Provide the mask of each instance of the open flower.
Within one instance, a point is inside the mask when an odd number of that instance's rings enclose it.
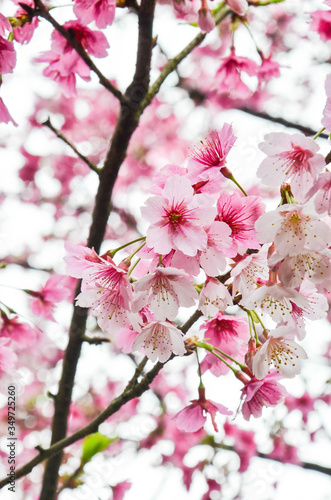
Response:
[[[241,398],[243,402],[241,410],[245,420],[249,420],[251,415],[255,417],[261,417],[263,407],[275,406],[283,400],[287,393],[286,388],[277,382],[282,376],[274,371],[269,373],[261,380],[257,380],[255,377],[245,384],[245,386],[242,390],[242,394]]]
[[[216,214],[216,209],[213,205],[213,199],[209,196],[205,194],[195,194],[189,180],[178,175],[175,175],[167,180],[161,196],[150,197],[146,202],[146,206],[143,206],[141,210],[143,215],[151,224],[147,230],[146,237],[146,242],[148,247],[154,249],[155,252],[164,255],[169,253],[172,249],[181,251],[186,255],[191,256],[195,256],[199,250],[204,250],[207,245],[207,234],[203,226],[209,226],[213,221]]]
[[[319,147],[313,139],[297,133],[292,135],[287,133],[279,132],[265,135],[265,141],[258,146],[267,156],[262,162],[257,172],[258,177],[261,178],[264,184],[272,186],[278,186],[285,182],[290,182],[292,191],[295,197],[299,202],[303,202],[306,194],[325,166],[325,161],[323,156],[317,153]]]
[[[175,415],[174,419],[178,428],[181,430],[188,432],[195,432],[202,428],[206,421],[205,413],[211,416],[213,426],[216,432],[218,432],[217,425],[215,419],[216,413],[218,412],[224,415],[230,415],[233,413],[222,405],[214,402],[205,398],[205,389],[200,387],[199,390],[199,399],[192,400],[190,405],[189,405]]]
[[[307,359],[307,354],[303,348],[293,340],[295,333],[293,332],[293,328],[286,326],[281,326],[269,332],[267,340],[260,348],[257,352],[253,360],[253,372],[256,378],[260,380],[264,378],[270,371],[270,367],[273,366],[276,368],[277,372],[288,378],[292,378],[301,371],[301,359]]]
[[[144,349],[146,355],[153,362],[159,359],[160,362],[164,362],[168,360],[173,353],[177,355],[183,356],[186,352],[185,346],[181,331],[169,322],[163,322],[153,321],[144,327],[134,341],[132,348],[133,351],[139,350],[140,348]]]
[[[148,304],[156,319],[163,322],[165,319],[174,320],[178,312],[179,306],[189,307],[194,305],[198,297],[197,293],[189,279],[189,277],[184,271],[173,268],[169,268],[157,267],[153,272],[140,279],[134,284],[134,289],[137,297],[134,304],[134,310],[138,311]]]

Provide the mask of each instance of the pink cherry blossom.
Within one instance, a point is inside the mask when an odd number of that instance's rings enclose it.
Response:
[[[277,372],[288,378],[292,378],[301,371],[301,359],[307,359],[307,354],[303,348],[293,340],[294,336],[293,328],[286,326],[281,326],[268,333],[268,337],[267,339],[257,352],[253,360],[253,372],[256,378],[260,380],[264,378],[270,371],[270,367],[273,366],[276,368]]]
[[[325,85],[325,89],[327,98],[325,107],[323,113],[322,125],[326,128],[327,131],[331,132],[331,74],[328,74],[326,78]]]
[[[18,125],[11,116],[1,97],[0,98],[0,123],[7,123],[12,122],[14,126],[18,126]]]
[[[240,301],[245,308],[252,310],[259,306],[262,310],[262,317],[266,312],[270,315],[272,319],[278,323],[288,321],[291,315],[293,303],[303,308],[308,306],[308,301],[305,296],[290,288],[285,287],[280,284],[268,284],[261,286]]]
[[[216,214],[216,209],[213,205],[213,200],[210,196],[203,194],[194,195],[193,189],[188,179],[175,175],[168,179],[162,192],[162,195],[149,198],[146,202],[146,206],[141,209],[143,215],[151,224],[147,230],[146,235],[147,246],[160,254],[167,254],[173,249],[182,251],[186,255],[195,256],[198,250],[204,250],[207,245],[207,234],[203,226],[209,226],[213,221]]]
[[[66,272],[71,276],[77,278],[82,278],[83,274],[83,271],[92,267],[93,267],[93,263],[97,264],[101,264],[103,261],[95,251],[95,250],[87,247],[79,246],[74,246],[69,244],[66,242],[64,243],[65,249],[69,255],[64,256],[64,260],[67,265]]]
[[[0,337],[8,338],[10,341],[14,341],[17,344],[22,347],[27,347],[31,345],[36,339],[37,334],[36,330],[25,323],[21,323],[18,319],[18,316],[16,315],[10,318],[1,310],[0,331]]]
[[[225,222],[232,229],[231,237],[233,242],[232,246],[226,253],[230,256],[235,256],[237,252],[242,253],[248,248],[253,249],[260,249],[260,244],[254,226],[255,222],[264,213],[264,205],[259,197],[251,196],[242,197],[235,193],[229,195],[224,191],[220,196],[217,202],[217,209],[218,213],[216,220]]]
[[[226,287],[216,278],[208,277],[201,290],[199,300],[199,308],[205,316],[212,316],[216,315],[220,311],[225,310],[232,302],[231,296],[228,291]]]
[[[280,280],[284,286],[295,288],[300,286],[305,278],[313,283],[318,284],[328,280],[331,278],[331,269],[330,256],[321,252],[311,251],[303,249],[302,253],[292,256],[285,257],[276,253],[273,254],[269,260],[269,266],[278,268],[278,275]]]
[[[46,284],[37,291],[25,290],[29,295],[33,297],[30,304],[31,311],[36,315],[52,321],[55,321],[53,314],[56,303],[69,298],[73,292],[65,286],[68,280],[68,276],[58,275],[53,275],[47,280]]]
[[[81,23],[81,24],[86,25],[94,21],[95,21],[97,27],[101,29],[105,28],[113,23],[115,15],[116,3],[114,0],[75,0],[73,10],[75,14]]]
[[[331,172],[327,171],[320,174],[320,175],[313,185],[307,193],[306,198],[308,200],[314,196],[314,201],[315,209],[318,214],[321,214],[326,212],[331,216]]]
[[[9,345],[10,341],[8,338],[0,338],[0,376],[3,376],[5,372],[6,373],[10,373],[11,370],[13,370],[16,360],[17,360],[17,356],[8,345]]]
[[[208,276],[218,276],[226,267],[227,261],[223,250],[228,248],[232,245],[232,241],[230,237],[231,233],[231,229],[226,223],[218,221],[213,222],[208,230],[207,248],[199,253],[200,257],[200,265]]]
[[[237,316],[226,315],[219,311],[216,316],[203,324],[201,328],[206,329],[204,336],[204,340],[215,347],[233,357],[243,354],[243,347],[249,336],[249,330],[247,322],[244,319]],[[226,373],[230,369],[224,363],[211,353],[208,352],[201,363],[201,374],[208,370],[217,377]]]
[[[68,21],[63,25],[66,29],[71,31],[74,35],[76,39],[90,55],[100,58],[106,57],[109,46],[108,42],[104,34],[99,31],[94,31],[76,21]],[[58,31],[54,30],[51,37],[52,39],[52,50],[59,54],[64,54],[68,52],[73,52],[74,50],[69,43]]]
[[[138,280],[134,285],[136,296],[133,310],[138,311],[148,304],[156,319],[162,321],[167,319],[172,320],[176,317],[180,306],[187,307],[193,306],[198,298],[198,295],[191,282],[188,275],[183,271],[169,267],[157,267],[153,272]]]
[[[13,43],[0,36],[0,74],[12,73],[14,68],[16,64],[16,54]]]
[[[198,12],[198,25],[202,32],[207,33],[213,30],[215,26],[215,22],[213,18],[212,13],[208,5],[207,0],[202,0],[202,4],[201,7]]]
[[[322,221],[318,220],[308,207],[297,204],[286,204],[279,207],[275,210],[264,214],[258,219],[255,225],[259,238],[263,242],[274,242],[277,251],[280,255],[287,256],[292,256],[303,252],[304,249],[319,251],[325,249],[328,245],[331,239],[331,231],[327,224]]]
[[[206,421],[205,413],[211,415],[212,422],[215,432],[219,432],[217,426],[215,419],[217,411],[218,412],[224,415],[230,415],[233,413],[222,405],[214,402],[205,398],[205,389],[200,387],[199,390],[199,399],[192,400],[190,405],[186,407],[174,416],[178,429],[188,432],[195,432],[202,428]]]
[[[290,135],[291,134],[281,132],[267,134],[264,138],[266,142],[260,143],[259,148],[268,156],[262,162],[258,169],[257,174],[264,184],[274,186],[278,186],[285,182],[290,182],[292,191],[294,196],[299,202],[303,202],[306,194],[325,166],[325,161],[323,156],[316,152],[320,149],[314,140],[298,133]]]
[[[135,340],[132,347],[133,351],[143,348],[145,353],[151,361],[155,362],[158,359],[163,363],[167,361],[173,353],[182,357],[186,352],[185,346],[181,331],[176,326],[169,322],[164,322],[154,321],[143,327],[141,331]]]
[[[248,5],[247,0],[226,0],[226,2],[232,11],[239,15],[240,16],[244,16],[247,11],[248,7]]]
[[[289,411],[290,412],[297,409],[302,413],[302,419],[304,423],[307,423],[309,414],[314,410],[314,404],[317,399],[310,396],[308,392],[304,392],[301,397],[296,397],[289,394],[285,400],[285,404]]]
[[[252,92],[246,84],[242,82],[241,75],[242,73],[246,73],[250,76],[254,76],[257,70],[257,66],[255,62],[245,57],[241,57],[236,55],[233,48],[229,56],[222,59],[222,63],[216,74],[217,85],[216,90],[220,93],[234,93],[236,97],[244,98],[249,96]]]
[[[267,249],[265,245],[258,253],[253,253],[249,255],[244,255],[244,257],[238,260],[231,271],[233,294],[240,293],[243,298],[247,297],[250,293],[256,289],[256,285],[268,281],[269,271],[267,260]]]
[[[128,269],[124,265],[118,266],[109,258],[105,259],[101,258],[99,263],[92,262],[82,273],[83,282],[82,287],[82,291],[76,298],[77,305],[84,307],[91,307],[97,316],[98,324],[105,333],[115,332],[120,328],[128,323],[133,325],[135,329],[139,327],[137,315],[131,312],[132,306],[132,288],[127,273]]]
[[[245,420],[249,420],[252,414],[256,418],[261,416],[263,407],[268,407],[275,406],[283,400],[287,393],[286,388],[277,382],[282,376],[274,371],[272,371],[264,376],[261,380],[258,380],[254,377],[247,382],[242,390],[242,394],[241,398],[243,402],[241,410]]]
[[[322,40],[327,41],[331,39],[331,11],[326,10],[322,11],[316,11],[311,13],[312,21],[310,27],[313,31],[317,31],[319,34]]]
[[[228,124],[224,124],[220,132],[214,131],[210,132],[205,141],[201,141],[201,147],[195,147],[189,156],[196,162],[192,166],[195,173],[208,170],[208,174],[212,176],[214,171],[218,172],[226,163],[226,158],[237,138],[233,133],[232,126]]]
[[[254,439],[255,432],[241,429],[237,426],[226,421],[223,427],[225,434],[225,439],[227,443],[228,437],[232,438],[231,441],[234,448],[239,457],[240,461],[240,466],[238,472],[245,472],[248,468],[252,457],[256,456],[257,452],[257,446]]]
[[[6,31],[11,31],[12,29],[11,25],[7,17],[0,13],[0,37],[5,36]]]
[[[275,77],[279,77],[280,75],[280,64],[273,60],[271,54],[268,58],[262,57],[262,61],[261,65],[257,68],[257,76],[259,80],[259,81],[260,86],[263,82],[267,82],[270,80]]]

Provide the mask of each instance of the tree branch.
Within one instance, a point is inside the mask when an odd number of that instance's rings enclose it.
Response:
[[[49,22],[68,42],[79,55],[90,69],[92,71],[98,76],[100,84],[104,87],[116,97],[122,104],[126,102],[125,98],[119,89],[112,84],[102,73],[97,67],[82,46],[71,33],[67,30],[54,19],[51,15],[46,7],[41,0],[34,0],[35,5],[34,14],[43,18]]]
[[[316,134],[316,130],[314,130],[309,127],[284,119],[280,117],[272,116],[265,112],[261,112],[244,106],[237,109],[251,115],[276,123],[278,123],[287,127],[296,129],[302,132],[306,135],[310,136],[314,136]],[[318,136],[328,140],[329,134],[322,133]]]
[[[16,471],[15,477],[18,479],[28,474],[37,465],[46,459],[58,454],[59,451],[87,436],[98,431],[98,426],[115,413],[129,401],[142,395],[148,388],[163,367],[168,362],[162,363],[158,362],[154,366],[144,377],[139,383],[134,384],[133,382],[137,376],[137,370],[135,373],[122,394],[111,402],[108,407],[99,414],[96,418],[83,428],[71,435],[58,441],[47,449],[45,449],[38,447],[39,454],[29,462]],[[8,482],[8,477],[0,481],[0,488],[4,487]],[[144,359],[141,363],[145,362],[145,357]]]
[[[47,127],[54,132],[56,136],[69,146],[76,154],[78,157],[88,165],[90,169],[97,173],[99,176],[100,170],[96,165],[85,156],[81,154],[73,144],[57,129],[53,126],[50,120],[50,118],[49,118],[44,122],[41,124]]]
[[[141,113],[136,113],[140,103],[144,98],[148,89],[153,40],[152,32],[154,15],[155,0],[142,0],[138,15],[139,29],[138,50],[135,77],[125,93],[125,98],[120,99],[121,104],[120,111],[105,162],[99,176],[99,188],[96,196],[87,246],[98,252],[103,241],[111,208],[111,198],[114,185],[120,168],[125,158],[129,142],[133,133],[137,127]],[[64,439],[67,432],[67,424],[77,366],[79,360],[86,324],[88,310],[75,306],[73,316],[69,331],[69,340],[63,362],[63,368],[58,393],[55,400],[55,408],[52,426],[52,434],[51,447]],[[53,452],[46,464],[40,500],[54,500],[56,496],[58,473],[62,458],[62,445]],[[43,5],[43,12],[46,19],[50,16]],[[67,36],[66,30],[59,25],[63,34]],[[76,290],[76,296],[80,291],[80,283]],[[40,0],[36,0],[37,4],[42,5]]]

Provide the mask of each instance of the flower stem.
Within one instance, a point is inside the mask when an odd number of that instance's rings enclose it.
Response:
[[[116,253],[122,249],[127,247],[128,246],[137,242],[142,241],[146,239],[146,237],[141,237],[139,238],[138,238],[122,245],[111,251],[110,252],[111,257],[113,257]],[[138,250],[141,248],[140,246]]]

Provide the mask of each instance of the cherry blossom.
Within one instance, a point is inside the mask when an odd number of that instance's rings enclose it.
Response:
[[[318,32],[322,40],[327,41],[331,39],[331,11],[323,10],[325,11],[316,11],[311,13],[312,21],[310,27],[313,30]]]
[[[0,15],[0,35],[1,37],[5,36],[6,31],[11,31],[12,29],[11,25],[7,17],[5,17],[1,12]]]
[[[202,428],[206,421],[206,413],[210,415],[215,432],[218,432],[218,428],[215,419],[217,412],[224,415],[230,415],[233,413],[222,405],[214,402],[205,398],[205,389],[200,387],[199,390],[199,399],[192,400],[190,405],[185,408],[175,415],[174,419],[178,428],[179,429],[188,432],[195,432]]]
[[[320,175],[313,185],[307,193],[306,198],[308,200],[314,196],[314,201],[315,209],[318,214],[322,214],[326,212],[329,215],[331,215],[331,172],[327,171],[320,174]]]
[[[0,123],[7,123],[12,122],[14,126],[18,126],[18,125],[11,116],[1,97],[0,98]]]
[[[75,0],[73,9],[75,14],[79,20],[83,25],[86,25],[93,21],[95,21],[97,27],[101,29],[105,28],[107,26],[112,24],[115,16],[116,2],[113,0]]]
[[[258,219],[255,225],[258,235],[262,242],[274,242],[277,251],[280,255],[287,256],[297,255],[306,249],[319,251],[325,249],[328,245],[331,239],[331,231],[327,224],[317,218],[308,207],[296,204],[286,204],[279,207],[275,210],[264,214]]]
[[[94,250],[87,247],[81,246],[74,246],[69,244],[65,241],[65,249],[69,255],[64,256],[64,260],[67,264],[66,271],[70,276],[77,278],[82,278],[83,272],[87,269],[93,268],[93,263],[100,264],[104,262]]]
[[[132,310],[138,311],[148,304],[156,319],[163,322],[165,319],[174,320],[178,313],[179,306],[190,307],[194,305],[198,297],[197,293],[190,282],[189,277],[186,273],[177,269],[169,267],[157,267],[151,274],[147,275],[139,280],[134,285],[134,289],[136,294],[135,302]]]
[[[209,226],[213,221],[216,214],[216,209],[212,205],[214,200],[207,195],[203,194],[194,195],[190,182],[185,178],[175,175],[168,179],[162,192],[162,196],[157,196],[149,198],[146,202],[146,206],[141,209],[143,215],[151,224],[147,230],[146,235],[147,246],[154,249],[155,252],[162,254],[167,254],[173,249],[182,251],[185,255],[192,256],[196,255],[198,250],[204,250],[207,246],[207,234],[203,226]]]
[[[231,229],[226,223],[218,221],[213,222],[208,230],[207,248],[200,253],[200,265],[208,276],[217,276],[226,268],[227,262],[225,257],[224,250],[230,247],[232,243],[230,236],[231,234]]]
[[[216,315],[220,311],[225,310],[232,302],[231,296],[228,291],[226,287],[216,278],[208,277],[206,281],[201,290],[199,300],[199,308],[205,316],[212,316]]]
[[[269,332],[267,339],[257,352],[253,360],[253,372],[256,378],[260,380],[264,378],[270,371],[270,367],[273,366],[276,368],[277,372],[288,378],[292,378],[301,371],[301,359],[307,359],[307,354],[303,348],[293,340],[294,336],[293,328],[286,326],[279,326],[279,327]]]
[[[251,415],[256,418],[261,416],[263,407],[268,407],[275,406],[284,400],[287,393],[286,388],[277,382],[282,376],[274,371],[273,372],[268,373],[260,380],[258,380],[254,377],[247,382],[242,390],[242,394],[241,398],[243,402],[241,409],[244,419],[249,421]]]
[[[257,66],[255,62],[245,57],[241,57],[236,55],[233,48],[230,55],[222,59],[222,63],[216,74],[216,78],[219,83],[216,90],[220,93],[234,93],[235,96],[239,96],[242,98],[248,97],[251,93],[251,91],[247,85],[242,81],[241,76],[242,73],[246,73],[250,76],[254,76],[257,70]]]
[[[246,12],[248,8],[248,5],[247,0],[226,0],[226,2],[232,11],[241,16],[245,15]]]
[[[5,373],[9,373],[14,367],[15,363],[17,359],[17,355],[13,352],[11,348],[8,347],[10,340],[7,338],[0,338],[0,374],[2,377]]]
[[[305,296],[292,289],[276,283],[277,284],[267,284],[261,286],[241,300],[241,304],[245,306],[245,308],[252,310],[259,306],[262,310],[261,316],[262,315],[267,312],[275,322],[284,322],[289,320],[291,315],[293,303],[303,308],[308,306],[308,301]]]
[[[68,280],[67,276],[59,275],[52,275],[47,281],[44,286],[37,291],[29,290],[25,290],[32,298],[30,305],[31,311],[36,315],[52,321],[55,321],[53,313],[56,303],[69,298],[72,293],[65,285]]]
[[[186,352],[185,346],[181,331],[175,326],[169,322],[152,321],[148,325],[144,326],[139,334],[134,341],[132,347],[133,351],[143,348],[145,353],[151,361],[155,362],[158,359],[163,363],[167,361],[173,353],[182,357]]]
[[[27,324],[20,322],[17,315],[9,317],[1,310],[0,331],[0,337],[8,338],[11,341],[13,341],[20,346],[27,347],[36,340],[37,334],[36,330]]]
[[[92,55],[98,58],[102,58],[107,56],[107,50],[109,46],[108,42],[104,34],[98,31],[94,31],[76,21],[69,21],[64,24],[64,28],[73,32],[76,39],[90,55]],[[68,52],[73,52],[74,50],[69,43],[58,31],[54,30],[51,37],[52,39],[52,50],[58,54],[64,55]]]
[[[264,205],[258,197],[252,196],[242,197],[235,193],[229,195],[223,191],[217,202],[217,210],[218,212],[216,220],[225,222],[231,229],[231,236],[233,243],[230,249],[225,252],[230,256],[235,256],[237,252],[242,253],[248,248],[253,249],[259,249],[260,245],[254,225],[257,220],[264,212]]]
[[[0,36],[0,74],[12,73],[14,68],[16,64],[16,53],[14,48],[13,43]]]
[[[211,31],[212,31],[215,26],[215,23],[213,18],[212,13],[208,5],[207,0],[202,0],[201,7],[198,12],[198,25],[202,32],[207,33]]]
[[[262,162],[257,172],[258,177],[261,178],[263,183],[272,186],[278,186],[285,182],[290,182],[292,191],[297,201],[303,202],[306,194],[325,166],[325,161],[323,156],[317,153],[319,147],[313,139],[304,136],[300,134],[288,134],[280,132],[278,133],[270,133],[265,136],[265,141],[258,146],[268,156]]]
[[[265,244],[258,253],[253,253],[249,255],[246,254],[238,260],[236,260],[233,268],[231,271],[233,294],[240,293],[243,298],[247,297],[250,293],[256,289],[256,285],[265,283],[268,279],[269,271],[267,260],[267,249]]]

